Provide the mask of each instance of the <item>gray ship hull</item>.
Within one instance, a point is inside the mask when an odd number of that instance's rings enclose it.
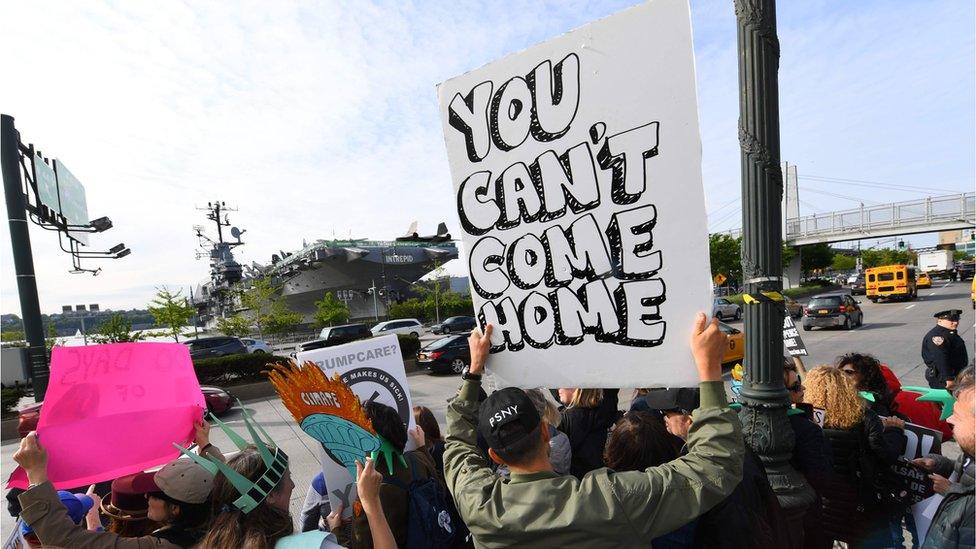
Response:
[[[326,246],[306,255],[309,260],[301,262],[297,269],[284,266],[280,275],[282,294],[289,309],[303,315],[306,323],[314,320],[315,302],[321,300],[328,291],[343,299],[349,308],[352,320],[386,317],[387,304],[406,297],[410,292],[411,285],[441,264],[457,257],[457,249],[453,244],[432,246],[423,244],[398,243],[394,246],[378,246],[372,243],[355,246]],[[368,291],[374,285],[378,290],[376,300]]]

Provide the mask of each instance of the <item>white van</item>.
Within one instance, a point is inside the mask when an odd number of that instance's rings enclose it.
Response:
[[[371,332],[374,336],[378,336],[390,334],[394,334],[411,335],[418,338],[424,331],[421,323],[416,319],[399,319],[395,320],[385,321],[378,324],[371,328]]]

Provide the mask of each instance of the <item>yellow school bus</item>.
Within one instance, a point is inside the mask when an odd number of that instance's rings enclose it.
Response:
[[[865,269],[865,276],[866,295],[872,302],[876,302],[880,299],[897,299],[906,300],[913,299],[917,296],[916,271],[914,266],[902,265],[888,265]]]

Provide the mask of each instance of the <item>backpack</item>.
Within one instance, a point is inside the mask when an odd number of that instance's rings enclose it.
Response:
[[[411,549],[418,548],[446,548],[451,546],[459,529],[457,516],[445,493],[445,489],[433,478],[417,479],[413,459],[408,459],[412,481],[407,485],[395,478],[384,478],[383,482],[397,487],[408,492],[407,532],[406,548]]]

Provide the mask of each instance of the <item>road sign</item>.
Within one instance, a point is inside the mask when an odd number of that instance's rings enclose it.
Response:
[[[55,171],[57,179],[60,210],[61,214],[69,225],[88,225],[89,221],[87,208],[85,187],[67,168],[59,159],[54,159]],[[88,245],[88,233],[68,230],[66,235],[82,244]]]
[[[723,274],[719,273],[714,276],[713,280],[717,286],[721,286],[727,279]]]

